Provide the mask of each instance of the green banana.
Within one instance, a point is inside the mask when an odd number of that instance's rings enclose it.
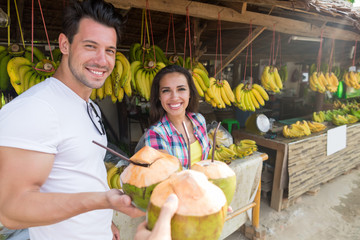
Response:
[[[6,91],[9,87],[10,83],[10,80],[9,75],[7,71],[7,67],[8,63],[11,58],[11,55],[9,54],[5,56],[1,59],[0,66],[0,88],[2,91]]]
[[[53,60],[55,62],[61,61],[62,55],[61,50],[59,48],[55,48],[52,52]]]
[[[129,53],[129,58],[130,62],[136,61],[137,60],[136,57],[136,51],[137,53],[138,49],[141,49],[141,47],[140,43],[134,43],[130,46]]]
[[[46,58],[42,51],[36,47],[33,47],[33,51],[34,57],[36,57],[38,61],[42,61],[41,60]],[[32,52],[32,48],[31,46],[27,46],[26,45],[25,50],[30,52],[30,53]]]

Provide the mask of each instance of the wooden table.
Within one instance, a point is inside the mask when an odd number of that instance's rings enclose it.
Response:
[[[287,143],[273,139],[268,139],[263,136],[250,133],[242,129],[238,130],[233,130],[232,133],[234,140],[249,139],[256,141],[256,144],[276,151],[275,165],[273,182],[271,198],[271,202],[270,206],[279,212],[281,209],[281,203],[282,203],[284,188],[285,190],[288,177],[286,165],[287,165],[287,156],[288,148]]]
[[[263,136],[247,132],[243,129],[232,131],[234,141],[244,139],[251,139],[255,141],[257,145],[276,151],[271,199],[270,206],[275,210],[280,211],[287,206],[284,200],[290,201],[294,201],[303,194],[335,178],[360,165],[360,122],[346,126],[346,147],[331,154],[327,153],[328,130],[338,127],[337,126],[329,124],[327,129],[304,137],[289,139],[283,137],[280,132],[277,138],[273,139],[268,139]],[[286,196],[284,196],[284,190],[288,190]]]

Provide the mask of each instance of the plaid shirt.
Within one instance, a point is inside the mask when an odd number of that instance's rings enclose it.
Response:
[[[145,135],[145,144],[152,147],[156,149],[164,149],[170,154],[177,157],[181,162],[184,168],[189,168],[188,154],[188,150],[186,142],[184,136],[178,132],[172,123],[171,123],[168,118],[166,114],[158,123],[151,126]],[[187,113],[188,118],[190,119],[194,127],[193,130],[195,137],[199,142],[202,148],[202,156],[201,160],[207,159],[210,149],[210,145],[207,134],[205,118],[201,114],[197,113]]]

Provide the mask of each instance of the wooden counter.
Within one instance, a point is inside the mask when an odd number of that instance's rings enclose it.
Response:
[[[234,140],[247,139],[251,139],[256,141],[257,145],[277,151],[276,152],[273,182],[270,206],[275,210],[279,211],[283,208],[284,190],[287,190],[287,200],[295,199],[313,188],[334,178],[359,165],[360,165],[360,150],[359,146],[360,142],[360,123],[348,125],[346,131],[346,148],[327,156],[327,130],[336,127],[332,125],[322,132],[316,133],[306,137],[291,139],[284,138],[280,133],[276,139],[268,139],[263,136],[247,132],[243,129],[237,130],[233,130],[232,133]]]

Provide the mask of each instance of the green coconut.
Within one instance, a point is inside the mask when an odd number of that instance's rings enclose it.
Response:
[[[228,205],[230,205],[232,201],[236,188],[236,174],[226,163],[219,161],[204,160],[193,164],[192,166],[192,170],[198,171],[203,173],[207,176],[209,181],[210,181],[219,187],[224,193],[226,197]]]
[[[130,158],[131,162],[120,175],[120,181],[121,187],[125,193],[131,197],[133,204],[141,210],[146,211],[151,195],[155,186],[166,179],[172,174],[181,170],[182,168],[181,163],[178,158],[168,154],[159,151],[149,146],[145,146]],[[149,166],[143,166],[147,164]],[[137,165],[142,164],[144,165]]]
[[[169,195],[175,193],[179,199],[179,203],[178,208],[171,221],[171,234],[172,240],[214,240],[219,238],[221,234],[227,213],[227,203],[226,198],[221,189],[209,181],[203,173],[192,170],[184,170],[184,171],[174,174],[169,178],[156,186],[151,196],[147,211],[147,226],[149,230],[152,230],[159,216],[161,208]]]

